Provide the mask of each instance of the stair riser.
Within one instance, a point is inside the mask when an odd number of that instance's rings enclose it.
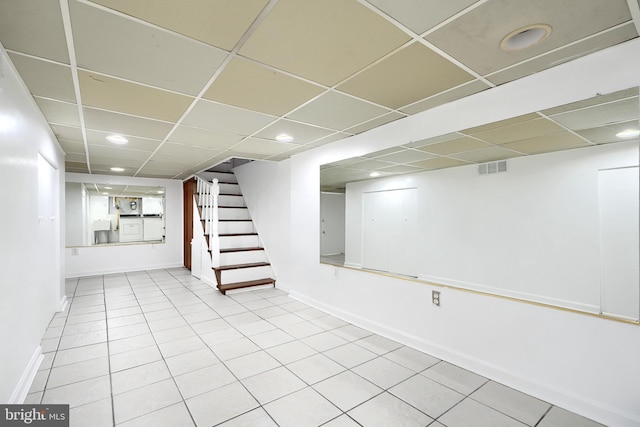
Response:
[[[270,266],[262,266],[260,267],[254,267],[229,270],[222,271],[221,274],[222,284],[232,283],[259,279],[273,277],[273,272]]]
[[[236,208],[219,208],[218,211],[219,219],[250,219],[250,215],[248,209]]]
[[[236,194],[240,195],[241,193],[240,187],[239,185],[231,184],[219,184],[221,194]]]
[[[267,262],[266,254],[262,249],[257,251],[244,251],[240,252],[220,253],[220,265],[231,265],[251,263],[260,262]]]
[[[218,205],[221,206],[234,206],[243,207],[245,206],[243,197],[239,196],[234,196],[220,195],[218,198]]]
[[[260,247],[259,236],[254,235],[249,236],[220,236],[220,249],[238,248]]]
[[[252,222],[244,221],[240,222],[220,222],[218,230],[219,230],[219,234],[230,234],[247,233],[251,233],[255,232]]]
[[[214,177],[218,179],[219,182],[228,182],[237,183],[237,179],[235,175],[234,174],[215,172],[209,172],[207,173],[211,175],[210,176],[209,180],[213,179]]]

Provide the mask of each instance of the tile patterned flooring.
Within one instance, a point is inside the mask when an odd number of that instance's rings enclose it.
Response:
[[[190,275],[189,270],[177,268],[67,279],[68,310],[55,314],[42,340],[44,359],[27,399],[27,403],[70,403],[71,426],[299,426],[341,427],[354,426],[487,426],[592,427],[598,424],[346,322],[293,299],[281,290],[274,288],[224,295]]]

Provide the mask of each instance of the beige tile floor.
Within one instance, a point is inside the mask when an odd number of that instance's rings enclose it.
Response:
[[[167,269],[67,279],[68,310],[54,316],[41,342],[45,357],[27,399],[28,403],[70,403],[71,426],[291,426],[295,427],[314,426],[340,427],[353,426],[489,426],[590,427],[598,424],[433,357],[343,321],[293,299],[281,290],[273,288],[225,295],[192,277],[186,269]]]

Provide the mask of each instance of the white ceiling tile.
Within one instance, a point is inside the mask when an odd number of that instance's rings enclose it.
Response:
[[[86,133],[87,135],[87,142],[90,147],[94,146],[117,147],[148,152],[152,152],[160,145],[161,141],[152,139],[144,138],[128,135],[117,134],[125,137],[129,142],[125,145],[119,146],[108,141],[106,138],[115,133],[88,129]]]
[[[436,157],[432,155],[419,150],[409,149],[405,149],[396,153],[388,154],[375,158],[378,160],[396,163],[408,163],[423,160]]]
[[[64,102],[43,98],[35,97],[35,100],[38,106],[49,123],[53,123],[78,127],[80,126],[80,122],[77,104]]]
[[[27,85],[32,95],[64,101],[71,102],[76,102],[75,92],[71,70],[69,66],[46,61],[18,54],[14,54],[10,53],[9,55],[20,75]]]
[[[189,126],[212,130],[221,132],[246,136],[250,135],[275,120],[275,117],[260,113],[254,112],[217,103],[204,100],[200,100],[194,107],[185,117],[182,123]]]
[[[337,130],[344,130],[355,126],[385,114],[389,112],[389,110],[334,91],[331,91],[326,93],[290,114],[287,117],[291,119],[324,127]]]
[[[314,126],[312,126],[284,119],[280,119],[259,132],[254,136],[258,138],[275,140],[276,136],[284,134],[294,137],[293,144],[303,144],[334,134],[334,131]]]
[[[345,129],[345,131],[354,134],[358,134],[394,121],[403,118],[407,116],[403,114],[395,111],[393,111],[353,127]]]
[[[69,58],[60,8],[60,2],[48,0],[2,0],[0,4],[0,39],[5,49],[14,50],[36,56],[68,64]]]
[[[478,0],[441,0],[437,1],[411,0],[367,0],[367,1],[417,34],[421,34],[429,29],[451,17],[477,1]]]
[[[240,141],[243,137],[239,135],[223,133],[209,130],[180,125],[174,131],[169,137],[168,141],[214,149],[223,149],[228,148]]]
[[[81,129],[78,127],[69,126],[57,124],[51,124],[51,128],[55,135],[58,140],[64,139],[64,140],[83,143],[83,138]]]
[[[135,136],[158,140],[163,140],[173,126],[171,123],[164,122],[122,114],[90,108],[84,108],[84,112],[85,122],[87,129],[99,130],[117,134]]]
[[[283,143],[275,141],[252,138],[248,138],[233,146],[232,151],[240,153],[254,153],[260,155],[274,155],[296,148],[298,145],[287,143]]]
[[[90,70],[119,77],[186,94],[195,95],[202,90],[205,84],[226,57],[227,52],[116,15],[87,4],[70,1],[70,8],[78,66]]]
[[[576,130],[587,129],[607,124],[636,119],[640,116],[640,104],[637,97],[594,106],[578,110],[571,111],[552,116],[553,120],[563,125],[572,130]]]

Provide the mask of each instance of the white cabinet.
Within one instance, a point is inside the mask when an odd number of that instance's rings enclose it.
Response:
[[[124,242],[128,242],[143,241],[143,218],[124,218],[120,217],[119,240],[122,244]]]
[[[163,235],[163,218],[143,218],[143,241],[162,241]]]

